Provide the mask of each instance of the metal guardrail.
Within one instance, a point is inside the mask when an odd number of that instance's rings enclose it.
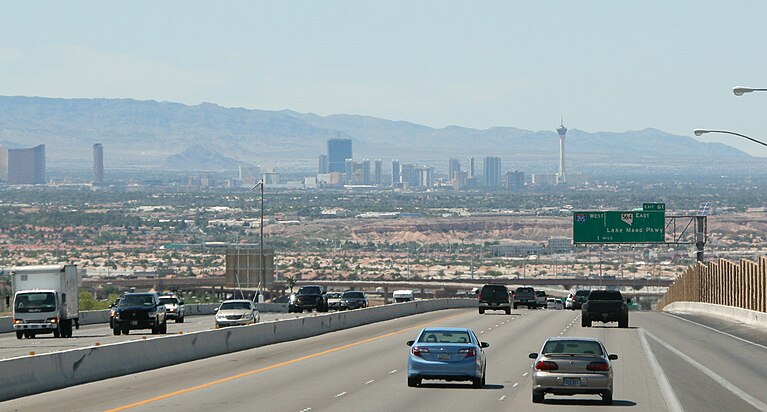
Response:
[[[723,259],[705,264],[699,263],[690,267],[674,281],[657,305],[658,310],[674,302],[699,302],[730,306],[761,312],[767,312],[767,257],[761,256],[758,262],[743,259],[738,263]]]

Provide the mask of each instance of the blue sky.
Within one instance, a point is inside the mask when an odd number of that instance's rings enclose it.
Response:
[[[767,87],[767,55],[765,51],[767,2],[761,1],[309,1],[187,1],[153,1],[45,1],[4,3],[0,39],[0,95],[149,99],[196,104],[209,101],[223,106],[273,110],[288,109],[325,115],[337,113],[361,114],[440,127],[455,125],[484,129],[495,126],[511,126],[532,130],[554,130],[563,114],[567,127],[590,131],[625,131],[652,127],[691,137],[693,128],[727,129],[767,141],[767,92],[735,97],[730,90],[735,85]],[[725,142],[755,155],[767,157],[767,148],[735,137],[708,135],[700,140]]]

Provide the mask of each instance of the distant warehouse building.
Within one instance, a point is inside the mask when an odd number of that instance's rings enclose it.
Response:
[[[490,246],[490,250],[493,256],[498,257],[508,256],[515,257],[538,255],[544,254],[546,250],[541,243],[533,241],[514,241],[506,244]]]
[[[548,251],[550,254],[554,254],[571,253],[573,250],[573,246],[572,239],[568,237],[550,237],[548,240]]]

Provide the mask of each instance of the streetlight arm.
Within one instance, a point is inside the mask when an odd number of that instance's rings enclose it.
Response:
[[[737,86],[732,89],[734,94],[737,96],[741,96],[746,93],[751,93],[757,91],[767,91],[767,88],[754,88],[741,86]]]
[[[760,145],[767,146],[767,143],[761,141],[745,135],[738,133],[729,131],[721,130],[698,129],[694,129],[694,133],[697,137],[707,133],[717,133],[728,134],[738,136],[747,139]]]

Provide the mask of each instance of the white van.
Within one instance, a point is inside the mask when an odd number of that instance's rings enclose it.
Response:
[[[393,299],[395,303],[400,302],[404,302],[413,301],[414,299],[413,291],[411,290],[398,290],[393,292]]]

